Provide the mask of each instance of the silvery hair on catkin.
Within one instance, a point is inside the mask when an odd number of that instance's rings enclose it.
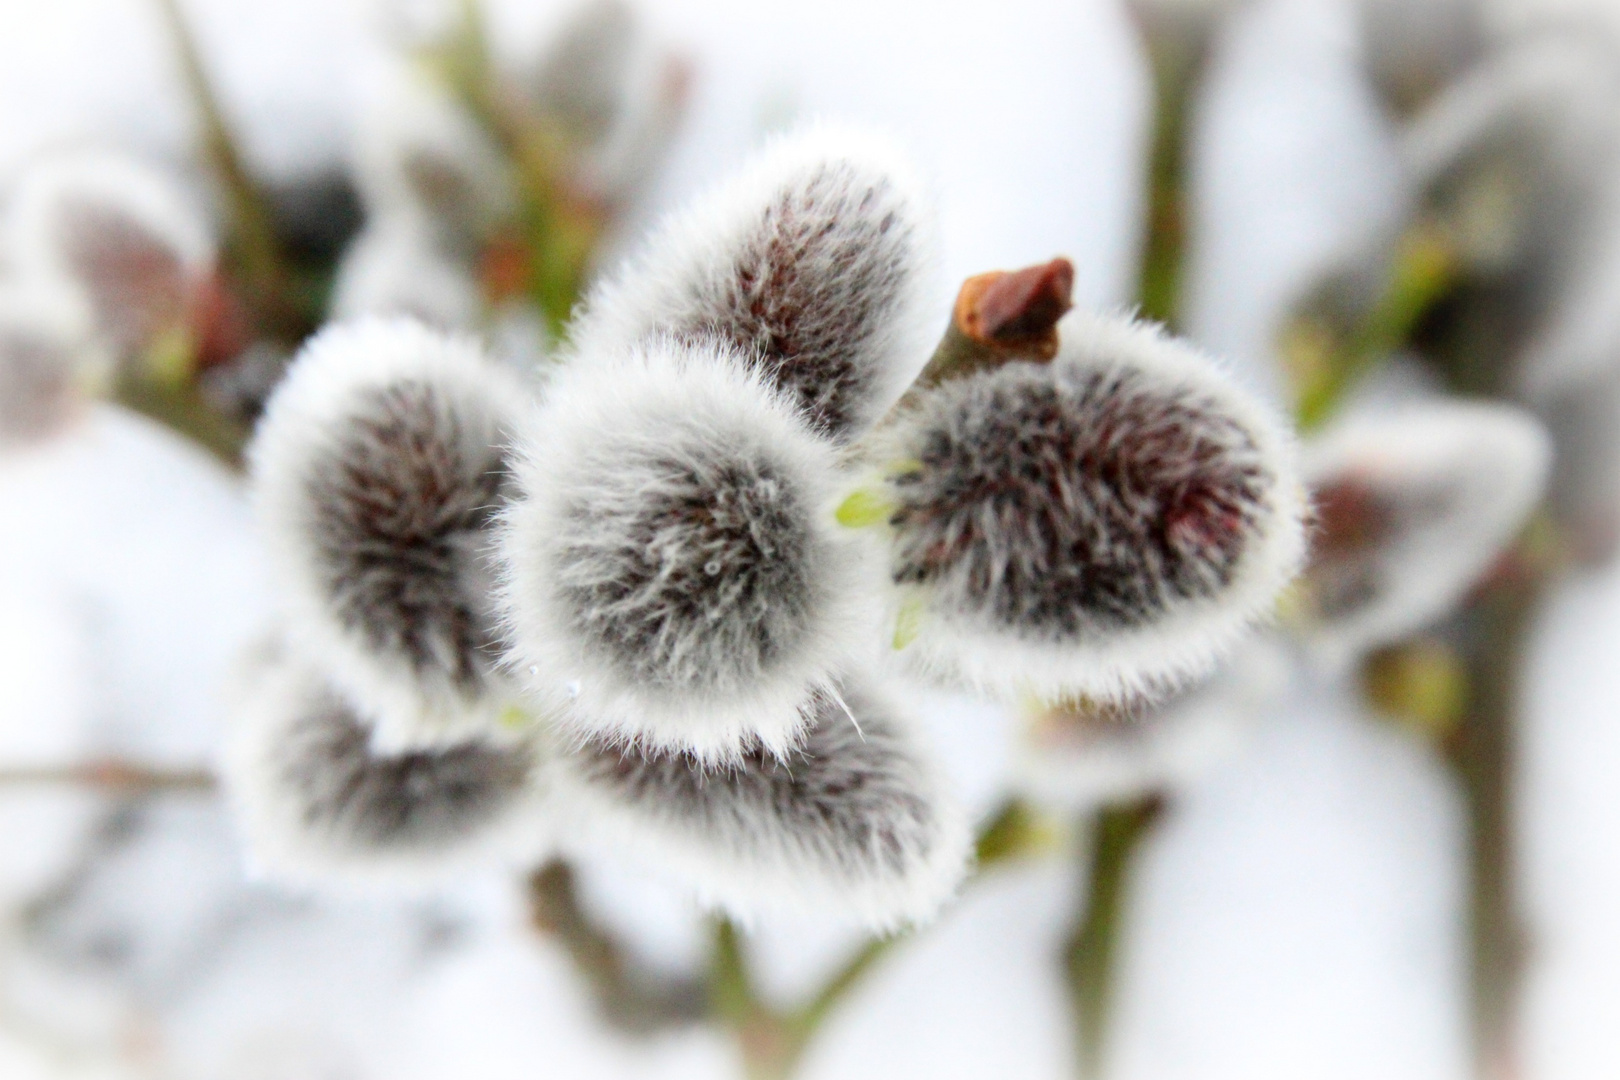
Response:
[[[896,622],[913,621],[914,639],[895,638],[911,668],[1006,697],[1084,694],[1107,698],[1150,692],[1208,672],[1219,656],[1269,610],[1301,561],[1304,500],[1292,442],[1282,422],[1205,357],[1147,325],[1075,312],[1061,320],[1059,355],[1047,365],[1017,362],[937,386],[882,433],[873,460],[887,469],[891,543],[887,571]]]
[[[364,86],[352,164],[353,174],[367,211],[368,229],[410,227],[432,251],[456,260],[472,260],[492,229],[513,209],[515,196],[509,170],[484,128],[442,88],[413,66],[378,67],[371,82]]]
[[[556,758],[548,771],[563,829],[579,843],[620,845],[679,879],[705,901],[743,919],[767,910],[811,910],[881,929],[928,921],[963,879],[971,846],[965,820],[912,735],[909,725],[876,684],[845,679],[809,704],[814,721],[802,745],[782,759],[755,745],[739,760],[716,768],[678,751],[591,739]]]
[[[70,291],[36,282],[25,284],[8,282],[0,285],[0,447],[40,440],[61,429],[81,406],[85,391],[106,380],[111,359],[93,337],[88,314]]]
[[[529,394],[513,375],[489,360],[471,339],[444,335],[411,320],[376,320],[329,327],[305,346],[270,402],[249,453],[256,503],[285,593],[290,629],[329,665],[337,682],[380,721],[384,741],[403,746],[485,730],[500,707],[499,650],[492,598],[491,529],[507,479],[506,450],[512,417]]]
[[[370,719],[306,661],[283,648],[264,658],[248,682],[224,757],[225,782],[257,871],[287,881],[424,885],[471,867],[532,861],[548,843],[541,807],[541,745],[532,739],[470,740],[400,751],[380,751],[374,747]]]
[[[1545,488],[1552,459],[1551,441],[1540,423],[1525,410],[1497,403],[1441,401],[1409,405],[1386,414],[1348,416],[1305,447],[1304,463],[1315,505],[1312,552],[1303,580],[1314,623],[1306,633],[1316,659],[1331,666],[1347,663],[1367,648],[1395,640],[1418,629],[1450,608],[1511,542]]]
[[[719,342],[653,338],[624,357],[582,356],[548,384],[545,404],[526,420],[514,465],[515,494],[501,527],[502,601],[513,665],[555,719],[574,733],[690,752],[707,761],[732,757],[757,743],[772,753],[786,752],[810,719],[801,706],[862,635],[864,610],[853,562],[859,551],[832,521],[836,451],[807,428],[796,409],[732,348]]]
[[[636,258],[591,293],[572,333],[581,357],[620,354],[650,334],[713,335],[755,360],[766,379],[779,387],[817,431],[842,443],[874,422],[921,368],[938,332],[933,283],[936,244],[931,207],[909,165],[878,137],[856,130],[820,125],[775,141],[736,176],[664,223]]]
[[[1014,787],[1028,799],[1066,815],[1087,811],[1105,803],[1178,790],[1233,755],[1264,722],[1282,691],[1289,685],[1290,656],[1279,635],[1261,633],[1242,642],[1207,681],[1181,687],[1166,698],[1143,698],[1121,702],[1079,701],[1034,706],[1014,755]]]
[[[172,178],[131,158],[104,152],[79,151],[43,158],[25,171],[7,209],[6,243],[20,273],[40,281],[62,283],[82,300],[98,333],[115,353],[125,357],[150,344],[155,336],[184,320],[193,283],[212,266],[215,251],[208,227]]]

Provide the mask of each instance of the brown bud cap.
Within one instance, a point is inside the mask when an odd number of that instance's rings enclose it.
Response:
[[[1057,258],[1047,263],[1009,272],[999,271],[976,275],[963,283],[953,312],[957,328],[971,340],[1000,352],[1016,352],[1050,360],[1058,350],[1057,322],[1072,306],[1073,266],[1067,259]]]

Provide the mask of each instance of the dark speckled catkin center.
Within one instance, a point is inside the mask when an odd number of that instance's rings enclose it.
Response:
[[[1124,366],[1058,363],[1045,367],[1019,363],[944,387],[923,407],[906,450],[919,465],[895,480],[897,543],[891,571],[896,582],[933,585],[943,606],[1027,636],[1070,641],[1151,623],[1178,603],[1212,597],[1228,586],[1267,506],[1271,478],[1251,435],[1211,400]]]
[[[476,685],[492,664],[493,629],[488,607],[484,554],[487,528],[498,501],[504,466],[492,434],[468,430],[482,418],[464,419],[442,390],[424,382],[403,381],[373,390],[356,403],[332,447],[306,479],[320,574],[340,621],[363,638],[369,648],[401,659],[420,673],[440,673],[459,685]]]
[[[529,782],[529,767],[523,755],[476,742],[386,756],[372,756],[368,746],[370,733],[340,702],[325,695],[314,701],[308,714],[286,736],[282,781],[296,796],[302,821],[311,828],[338,834],[367,845],[423,849],[456,842],[491,821]]]

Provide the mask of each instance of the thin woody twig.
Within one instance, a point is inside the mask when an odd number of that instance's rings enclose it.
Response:
[[[205,160],[223,190],[229,211],[228,256],[232,259],[261,333],[286,343],[295,343],[309,328],[309,321],[301,317],[291,297],[291,279],[267,202],[243,160],[188,23],[177,0],[156,0],[176,52],[181,74],[196,113]]]
[[[910,410],[929,389],[1013,361],[1049,362],[1056,354],[1059,346],[1057,323],[1072,306],[1073,265],[1062,257],[1015,271],[994,271],[968,278],[960,288],[950,321],[926,366],[873,430],[882,430],[892,419]]]
[[[1088,882],[1088,899],[1066,948],[1066,968],[1074,1005],[1078,1031],[1081,1080],[1092,1080],[1103,1075],[1106,1059],[1108,1031],[1114,1000],[1118,951],[1131,864],[1141,841],[1164,810],[1164,797],[1156,794],[1132,801],[1103,807],[1096,812]]]
[[[743,942],[730,922],[722,921],[716,927],[716,948],[713,966],[713,999],[716,1016],[736,1030],[750,1080],[780,1080],[793,1074],[816,1034],[836,1011],[894,951],[912,939],[912,934],[904,931],[871,939],[856,950],[806,1003],[793,1010],[776,1010],[762,1001],[753,983]],[[981,828],[975,843],[975,864],[964,889],[984,880],[995,869],[1049,847],[1050,829],[1024,803],[1011,799]]]
[[[529,876],[530,915],[535,927],[563,946],[593,991],[599,1014],[616,1029],[640,1035],[696,1022],[706,1015],[707,989],[703,978],[660,978],[647,969],[637,967],[627,959],[624,949],[607,931],[592,923],[580,904],[571,867],[554,859]]]
[[[185,792],[208,793],[217,789],[217,780],[211,772],[199,769],[167,769],[145,766],[118,759],[106,759],[81,764],[57,766],[25,766],[0,768],[0,787],[37,786],[85,787],[131,793],[160,792]]]

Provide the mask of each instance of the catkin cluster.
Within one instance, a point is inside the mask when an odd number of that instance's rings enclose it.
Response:
[[[281,575],[285,622],[231,756],[233,789],[264,865],[304,876],[438,872],[449,866],[600,844],[628,846],[728,912],[810,904],[879,927],[926,919],[955,888],[969,860],[968,828],[906,702],[905,681],[923,679],[1012,700],[1141,697],[1198,678],[1266,612],[1301,560],[1303,496],[1290,439],[1276,419],[1194,349],[1129,320],[1073,313],[1059,324],[1056,356],[1012,354],[914,385],[939,331],[933,226],[923,185],[888,145],[865,133],[820,127],[774,143],[739,174],[658,228],[639,254],[593,289],[545,371],[526,381],[490,359],[476,342],[402,319],[359,320],[327,328],[305,348],[269,405],[250,452],[255,497]]]

